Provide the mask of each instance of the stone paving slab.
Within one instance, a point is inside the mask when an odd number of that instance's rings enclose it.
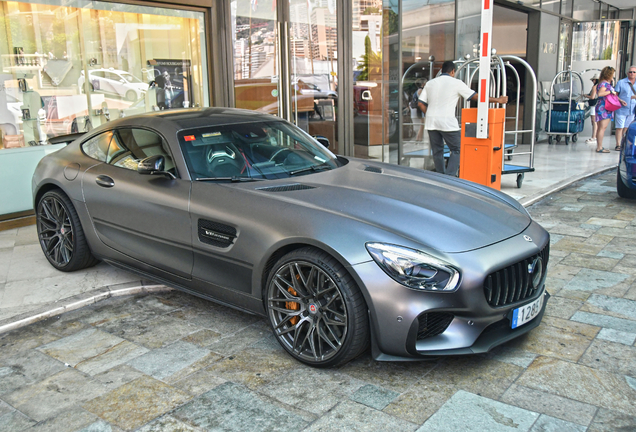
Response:
[[[595,432],[636,430],[636,255],[632,251],[636,234],[636,201],[619,200],[613,188],[614,172],[578,183],[528,208],[532,216],[550,230],[552,248],[546,287],[552,296],[541,325],[530,333],[482,355],[441,358],[411,363],[373,361],[368,352],[338,369],[313,369],[292,360],[276,341],[265,320],[175,291],[147,292],[139,295],[110,298],[0,335],[0,431],[67,431],[71,432],[168,431],[270,431],[281,430],[330,431],[552,431]],[[32,252],[33,236],[25,232],[0,235],[0,254],[17,246],[24,257]],[[0,292],[5,296],[7,284],[23,283],[23,277],[3,265],[0,258]],[[46,268],[37,273],[50,280],[56,277]],[[78,284],[89,280],[78,276]]]

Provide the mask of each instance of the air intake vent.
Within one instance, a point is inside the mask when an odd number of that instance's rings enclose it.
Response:
[[[269,192],[286,192],[293,191],[310,189],[314,189],[315,187],[305,185],[297,183],[295,184],[290,184],[286,185],[274,186],[258,188],[256,190],[264,191]]]
[[[417,340],[421,340],[442,334],[449,326],[454,318],[453,314],[446,312],[433,312],[429,313],[425,313],[418,316],[419,325],[418,329]]]
[[[529,257],[503,269],[492,273],[486,277],[484,284],[484,292],[487,300],[490,306],[497,307],[505,306],[526,300],[532,298],[537,294],[544,283],[549,255],[549,244],[539,253]],[[540,270],[543,272],[535,286],[533,283],[534,276],[532,272]],[[535,264],[540,259],[540,265]]]
[[[370,166],[366,165],[364,171],[365,171],[377,173],[381,174],[383,171],[381,168],[373,166]]]
[[[230,226],[202,219],[198,219],[198,237],[201,242],[211,245],[224,248],[229,247],[234,241],[237,236],[236,229]]]

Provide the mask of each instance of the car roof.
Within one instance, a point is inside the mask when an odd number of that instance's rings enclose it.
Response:
[[[242,109],[218,107],[210,108],[198,108],[180,109],[159,111],[144,113],[111,121],[94,130],[96,131],[116,127],[146,126],[156,129],[165,133],[174,133],[180,130],[208,126],[259,121],[282,121],[281,118],[255,111]]]

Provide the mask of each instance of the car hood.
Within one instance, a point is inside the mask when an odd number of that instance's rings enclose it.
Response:
[[[385,164],[352,162],[345,166],[331,171],[288,179],[288,184],[299,184],[306,189],[283,192],[271,192],[261,184],[257,186],[260,192],[269,193],[274,197],[303,206],[314,207],[316,211],[330,212],[365,223],[446,253],[457,253],[476,249],[505,240],[520,233],[531,223],[531,219],[523,212],[515,201],[497,191],[472,183],[447,176]]]

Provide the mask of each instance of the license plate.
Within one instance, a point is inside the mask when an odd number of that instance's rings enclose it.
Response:
[[[538,299],[513,311],[512,322],[511,328],[513,329],[518,327],[532,320],[538,315],[541,310],[544,296],[543,293]]]

